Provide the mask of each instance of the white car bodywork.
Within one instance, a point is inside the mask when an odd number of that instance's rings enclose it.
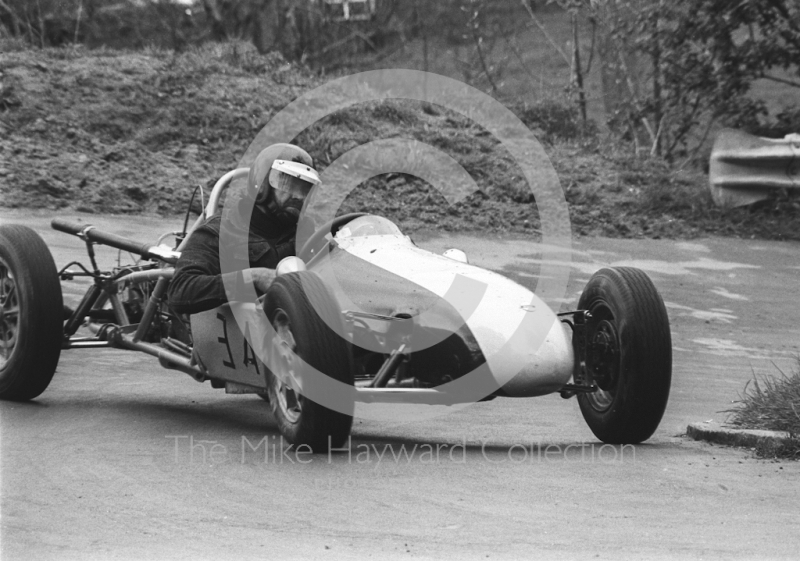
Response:
[[[428,303],[440,299],[454,309],[479,346],[493,381],[491,385],[499,389],[498,395],[513,397],[529,397],[556,392],[568,382],[573,373],[574,359],[570,330],[541,299],[529,290],[498,274],[469,264],[462,260],[432,253],[418,247],[391,222],[383,217],[367,215],[355,219],[341,228],[322,251],[309,261],[308,269],[319,274],[329,287],[344,315],[362,311],[354,300],[364,297],[363,293],[354,294],[346,273],[354,263],[375,272],[374,300],[389,297],[403,303],[403,288],[380,286],[380,273],[390,274],[411,292],[425,292]],[[254,304],[234,303],[192,317],[192,328],[197,356],[213,378],[218,371],[221,378],[252,386],[267,387],[266,369],[242,335],[243,329],[251,334],[250,341],[257,345],[266,335],[266,318]],[[435,388],[379,388],[357,387],[357,401],[396,401],[441,402],[437,395],[447,391],[448,384]],[[431,310],[417,309],[412,314],[415,322],[424,323]],[[378,332],[385,328],[385,321],[368,319],[364,322]],[[238,306],[237,316],[247,318],[243,325],[231,315],[230,306]],[[486,376],[486,369],[482,367],[476,376]],[[352,323],[346,336],[353,340]],[[393,289],[395,293],[389,295],[384,291]],[[389,309],[400,310],[394,303]]]

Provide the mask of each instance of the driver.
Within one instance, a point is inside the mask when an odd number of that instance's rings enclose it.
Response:
[[[275,277],[275,268],[282,258],[295,255],[295,239],[298,219],[305,199],[312,188],[320,182],[311,157],[305,150],[290,144],[275,144],[263,150],[254,161],[248,176],[248,194],[254,198],[244,197],[239,204],[254,204],[249,229],[248,255],[251,268],[222,274],[220,264],[220,229],[228,226],[222,224],[220,214],[212,216],[193,231],[181,253],[168,292],[169,305],[178,313],[192,314],[215,308],[228,302],[224,282],[234,282],[230,286],[240,287],[252,281],[258,294],[264,294]]]

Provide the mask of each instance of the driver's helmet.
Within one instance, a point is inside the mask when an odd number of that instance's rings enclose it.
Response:
[[[250,169],[248,180],[248,190],[254,197],[256,204],[267,205],[274,199],[272,195],[273,190],[279,190],[291,193],[294,200],[303,200],[314,186],[320,183],[319,176],[313,166],[313,160],[309,154],[301,148],[292,144],[280,143],[269,146],[260,152]]]

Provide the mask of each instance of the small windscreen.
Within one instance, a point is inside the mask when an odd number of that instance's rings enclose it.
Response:
[[[354,219],[341,228],[336,235],[337,238],[349,238],[370,236],[387,235],[404,236],[399,228],[391,221],[383,217],[372,215],[368,215]]]

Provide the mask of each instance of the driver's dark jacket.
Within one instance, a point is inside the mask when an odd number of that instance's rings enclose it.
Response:
[[[223,226],[220,215],[215,215],[204,222],[191,234],[176,265],[175,272],[168,290],[168,301],[173,310],[179,313],[192,314],[215,308],[229,301],[224,286],[240,287],[243,283],[241,272],[237,271],[221,274],[220,250],[237,252],[242,251],[236,246],[220,248],[220,230]],[[267,210],[254,206],[250,223],[248,250],[249,267],[275,268],[282,258],[295,255],[295,241],[296,225],[292,225],[278,219]],[[244,255],[239,255],[240,261],[245,264]],[[226,221],[224,227],[235,228]]]

